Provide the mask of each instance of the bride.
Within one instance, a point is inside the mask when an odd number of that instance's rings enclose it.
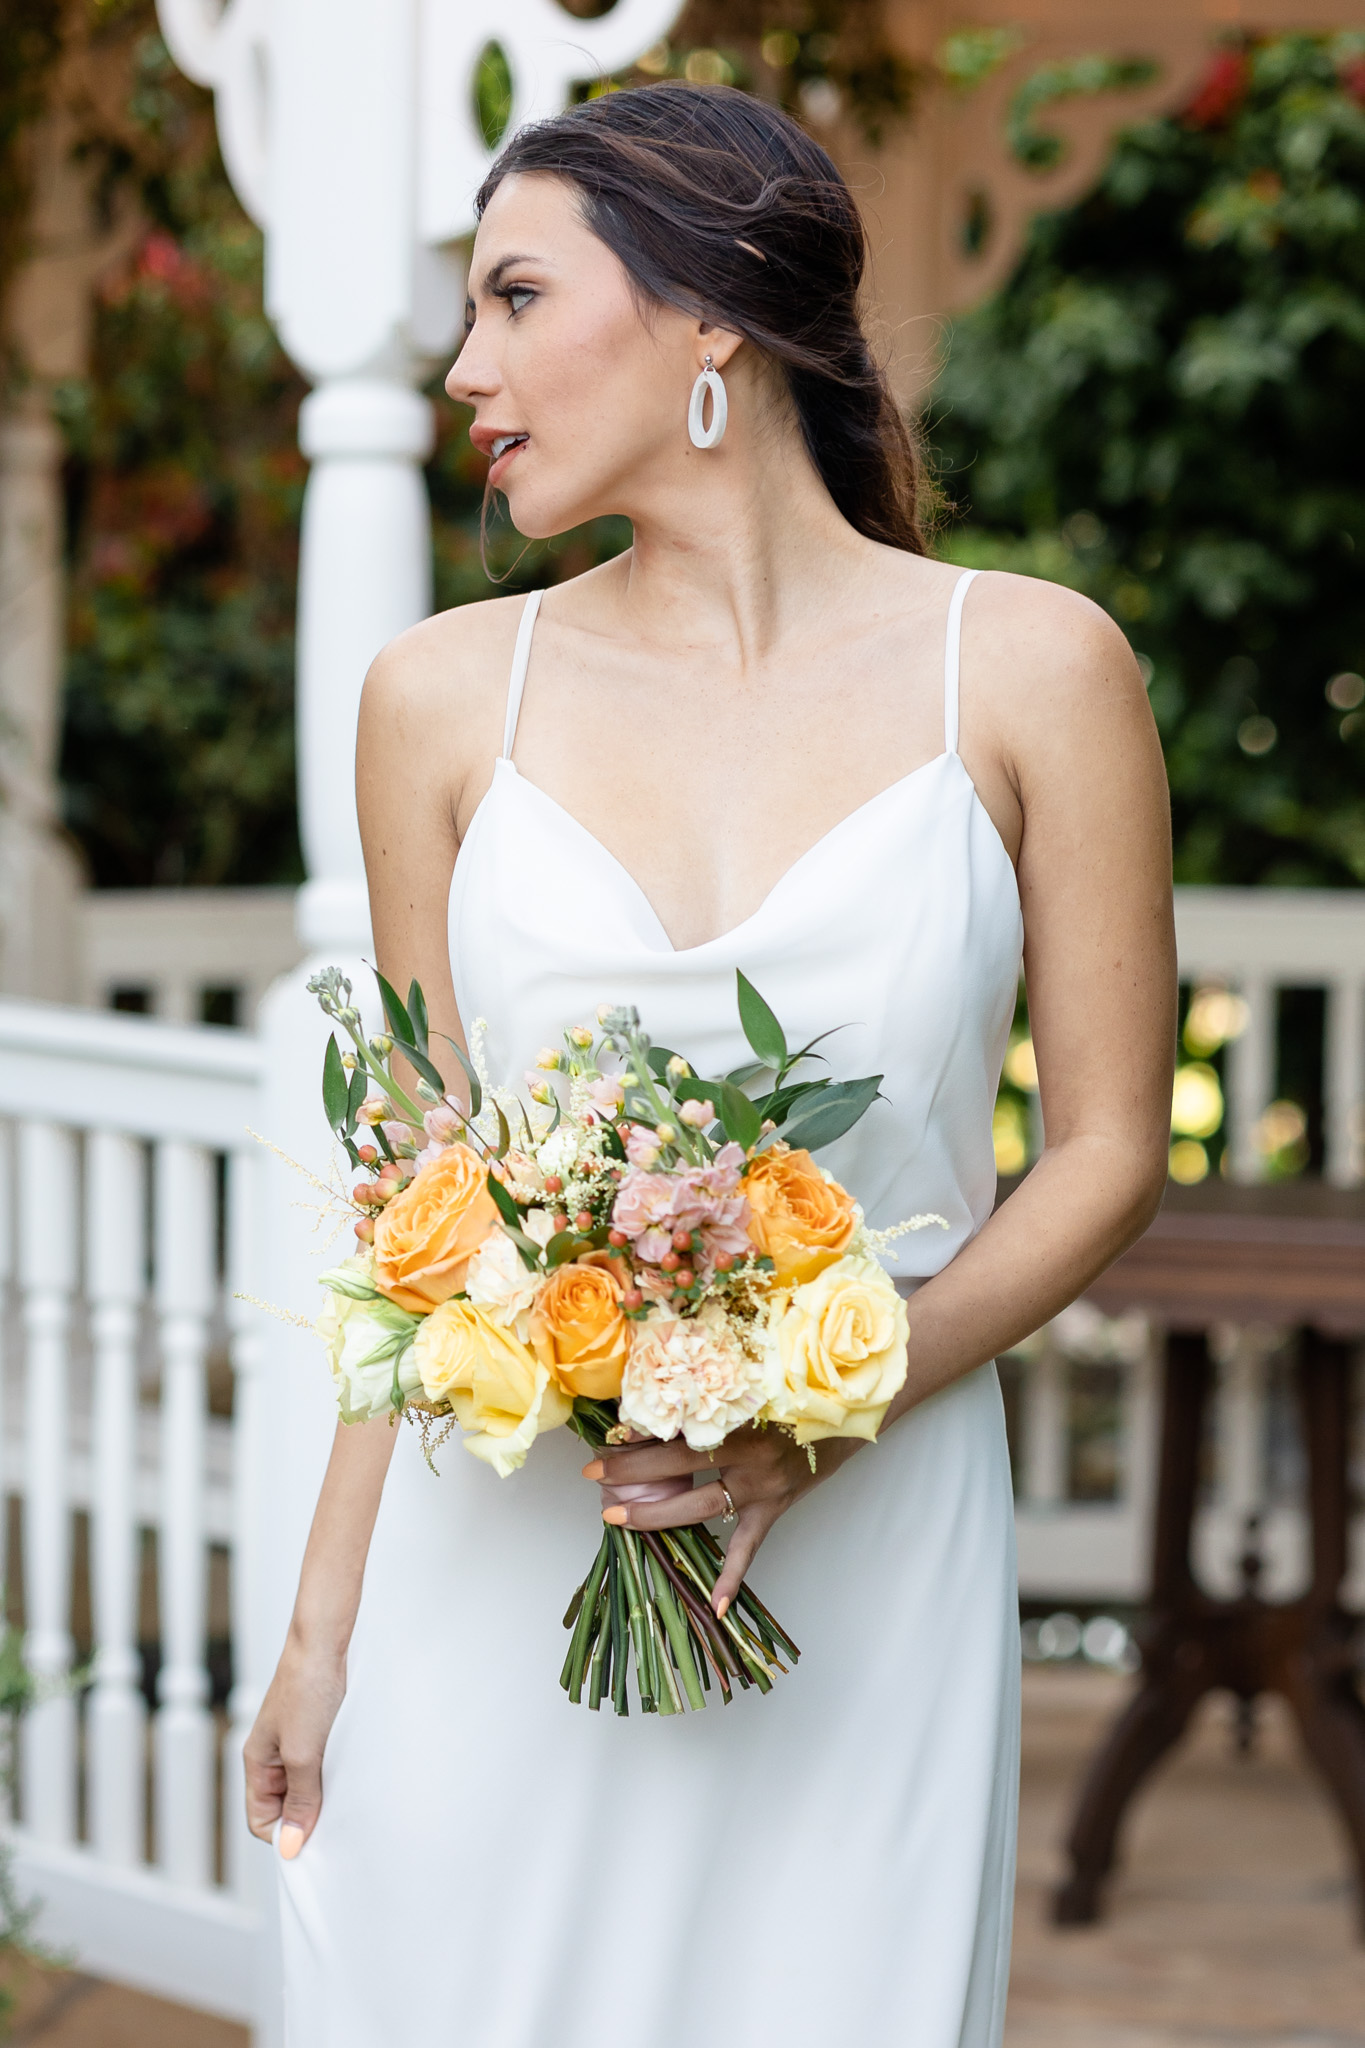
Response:
[[[604,96],[515,135],[483,186],[464,347],[447,383],[522,534],[549,537],[605,513],[631,520],[630,550],[529,602],[507,596],[430,619],[383,650],[366,683],[358,746],[359,799],[378,957],[391,980],[421,979],[438,1029],[486,1024],[489,1070],[516,1085],[543,1046],[605,1001],[636,1003],[650,1033],[713,1074],[746,1059],[733,993],[740,968],[802,1039],[832,1027],[832,1073],[884,1073],[883,1100],[824,1159],[882,1227],[922,1209],[945,1216],[892,1266],[909,1305],[909,1375],[876,1444],[822,1443],[816,1465],[776,1430],[730,1438],[715,1470],[679,1442],[616,1452],[613,1482],[697,1475],[691,1492],[604,1511],[641,1529],[736,1514],[718,1603],[746,1573],[805,1653],[772,1692],[676,1719],[617,1719],[570,1706],[554,1683],[560,1612],[592,1545],[602,1467],[561,1429],[511,1485],[453,1447],[433,1479],[411,1432],[376,1422],[337,1430],[285,1650],[246,1752],[251,1827],[279,1844],[290,2048],[996,2048],[1004,2028],[1019,1728],[1011,1483],[994,1357],[1054,1316],[1149,1222],[1165,1180],[1174,996],[1167,808],[1161,758],[1134,657],[1109,618],[1072,591],[1005,574],[964,575],[925,552],[916,455],[859,325],[865,237],[851,196],[828,157],[779,111],[737,92],[662,84]],[[1047,1139],[1033,1171],[995,1212],[992,1110],[1023,954]]]

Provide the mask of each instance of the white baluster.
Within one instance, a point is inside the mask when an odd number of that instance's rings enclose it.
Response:
[[[1275,1073],[1275,999],[1273,986],[1265,976],[1247,976],[1241,990],[1248,1007],[1248,1019],[1244,1030],[1228,1044],[1226,1057],[1231,1178],[1251,1183],[1263,1177],[1266,1162],[1255,1141],[1255,1127],[1273,1097]]]
[[[214,1285],[214,1206],[211,1156],[201,1148],[173,1141],[158,1146],[156,1180],[156,1297],[159,1310],[162,1366],[160,1457],[161,1507],[158,1562],[162,1656],[155,1730],[157,1860],[172,1878],[188,1884],[207,1884],[211,1878],[214,1744],[206,1667],[207,1569],[203,1506],[206,1471],[206,1361]]]
[[[65,1683],[71,1667],[71,1525],[68,1499],[69,1343],[71,1300],[77,1277],[77,1163],[74,1134],[49,1123],[27,1122],[20,1127],[20,1270],[26,1350],[26,1407],[24,1561],[27,1662],[40,1687],[40,1697],[23,1719],[23,1808],[26,1825],[43,1841],[62,1844],[74,1838],[76,1807],[76,1703]]]
[[[261,1379],[262,1347],[258,1332],[259,1310],[235,1294],[252,1290],[257,1262],[252,1252],[259,1197],[258,1160],[239,1152],[228,1160],[228,1320],[231,1337],[233,1376],[232,1537],[230,1593],[234,1683],[228,1704],[230,1724],[224,1758],[224,1817],[226,1881],[247,1903],[255,1903],[250,1835],[245,1822],[242,1748],[260,1706],[262,1686],[255,1655],[257,1576],[261,1568],[261,1504],[259,1498],[259,1462],[254,1453],[260,1429],[267,1425],[264,1388]]]
[[[1235,1538],[1240,1544],[1246,1517],[1265,1505],[1265,1412],[1268,1358],[1277,1347],[1277,1333],[1261,1328],[1240,1326],[1229,1332],[1218,1348],[1219,1374],[1215,1425],[1217,1504],[1235,1518]]]
[[[88,1141],[87,1238],[94,1376],[91,1437],[92,1495],[91,1577],[95,1643],[94,1688],[87,1712],[91,1839],[99,1855],[111,1864],[141,1863],[144,1854],[145,1780],[145,1706],[141,1691],[137,1635],[140,1550],[136,1506],[138,1308],[145,1286],[144,1163],[141,1145],[120,1133],[95,1132]]]
[[[1067,1362],[1047,1332],[1038,1353],[1027,1362],[1024,1379],[1021,1424],[1023,1454],[1024,1500],[1031,1507],[1060,1505],[1067,1497]]]
[[[1325,1038],[1325,1176],[1330,1183],[1344,1187],[1358,1186],[1365,1178],[1365,984],[1353,980],[1328,987]]]

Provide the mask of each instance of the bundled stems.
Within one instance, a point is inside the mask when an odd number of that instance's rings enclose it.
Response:
[[[605,1698],[619,1716],[629,1714],[628,1681],[632,1667],[641,1712],[667,1714],[704,1707],[713,1672],[723,1701],[732,1700],[735,1686],[770,1691],[774,1674],[785,1671],[800,1652],[745,1585],[722,1620],[710,1603],[724,1562],[724,1552],[704,1527],[641,1532],[611,1526],[606,1530],[592,1567],[564,1616],[571,1638],[560,1681],[573,1703],[581,1703],[586,1685],[588,1708],[598,1712]]]

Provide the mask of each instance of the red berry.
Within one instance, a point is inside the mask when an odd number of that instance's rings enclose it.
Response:
[[[727,1273],[732,1270],[736,1263],[735,1257],[728,1253],[720,1253],[714,1260],[715,1267],[718,1272]]]
[[[354,1229],[356,1237],[363,1242],[368,1243],[373,1241],[375,1230],[374,1219],[367,1217],[362,1217],[355,1222]]]
[[[548,1175],[545,1180],[544,1184],[546,1192],[553,1194],[561,1193],[563,1186],[562,1178],[556,1175]]]
[[[588,1232],[593,1226],[593,1218],[591,1212],[585,1209],[579,1212],[575,1218],[575,1226],[581,1232]]]
[[[640,1289],[632,1287],[624,1290],[621,1297],[623,1306],[626,1310],[633,1311],[637,1310],[643,1306],[644,1296]]]
[[[659,1262],[664,1271],[670,1273],[676,1273],[681,1265],[681,1261],[677,1253],[670,1250],[663,1255]]]
[[[611,1229],[608,1234],[608,1242],[614,1247],[620,1248],[625,1246],[629,1241],[627,1234],[619,1229]]]
[[[680,1266],[675,1275],[675,1286],[682,1291],[690,1290],[694,1284],[695,1276],[691,1268],[686,1266]]]
[[[555,1232],[560,1233],[567,1231],[569,1224],[569,1218],[565,1212],[556,1212],[552,1218]]]
[[[673,1231],[671,1240],[673,1248],[680,1252],[686,1252],[692,1248],[692,1235],[690,1231],[681,1228]]]
[[[374,1146],[366,1144],[357,1147],[357,1156],[364,1165],[372,1165],[377,1159],[379,1155],[377,1150]]]

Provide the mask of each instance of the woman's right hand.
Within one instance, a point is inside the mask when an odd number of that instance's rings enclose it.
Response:
[[[322,1765],[327,1739],[346,1690],[346,1659],[312,1654],[290,1642],[284,1652],[244,1748],[247,1822],[253,1834],[268,1841],[277,1822],[282,1822],[278,1850],[284,1861],[296,1858],[316,1824],[322,1805]]]

